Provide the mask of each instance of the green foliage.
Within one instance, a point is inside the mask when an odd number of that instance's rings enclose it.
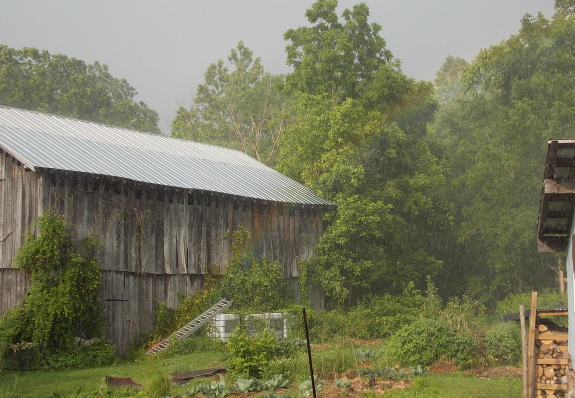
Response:
[[[148,398],[162,398],[171,396],[171,385],[170,381],[167,376],[162,374],[158,373],[144,389],[142,392],[142,395]]]
[[[247,248],[251,233],[242,227],[233,233],[233,256],[224,275],[219,282],[218,287],[221,296],[234,300],[234,310],[241,312],[266,312],[284,309],[295,301],[288,285],[288,278],[284,276],[278,263],[265,259],[256,259]]]
[[[197,292],[190,295],[178,295],[178,305],[175,309],[167,306],[165,302],[157,302],[155,306],[155,327],[148,335],[133,343],[132,351],[141,353],[148,349],[151,344],[156,343],[166,338],[174,332],[201,314],[219,300],[217,289],[215,287],[217,281],[208,275],[204,282],[203,290]],[[195,350],[199,347],[206,347],[213,344],[212,349],[217,351],[217,343],[212,342],[207,344],[205,340],[192,338],[188,338],[182,342],[177,344],[171,354],[183,353],[191,349]],[[195,333],[196,337],[205,337],[205,329]]]
[[[429,367],[418,365],[406,369],[387,366],[383,367],[367,368],[359,368],[359,374],[363,377],[369,378],[370,377],[378,377],[384,380],[398,380],[411,379],[419,377],[425,376],[429,370]]]
[[[326,216],[329,226],[314,250],[316,256],[300,263],[302,292],[310,286],[320,286],[326,293],[328,307],[353,305],[365,295],[398,294],[413,280],[418,287],[423,286],[425,275],[435,275],[443,266],[436,256],[441,253],[438,237],[451,223],[450,205],[443,200],[441,188],[445,181],[443,161],[427,138],[427,127],[437,108],[430,83],[413,81],[403,74],[379,35],[380,25],[368,22],[369,10],[365,3],[343,11],[341,22],[336,13],[337,0],[322,0],[313,4],[305,15],[312,26],[286,31],[288,63],[294,66],[294,72],[286,77],[286,89],[296,96],[293,106],[294,118],[282,137],[277,166],[280,171],[310,187],[338,205],[338,210]]]
[[[111,76],[106,65],[102,65],[98,62],[86,65],[83,61],[60,54],[52,55],[48,52],[26,47],[19,50],[0,45],[0,104],[10,106],[98,122],[155,133],[159,133],[157,113],[149,108],[142,102],[136,102],[133,98],[137,93],[125,79],[118,79]]]
[[[227,59],[235,69],[230,72],[223,60],[211,64],[205,72],[205,83],[198,86],[193,106],[189,110],[180,106],[172,123],[172,136],[187,139],[219,145],[240,150],[260,161],[269,165],[273,164],[276,154],[276,147],[285,125],[287,96],[276,89],[277,85],[283,82],[283,76],[274,76],[264,71],[260,58],[253,59],[252,53],[241,40]]]
[[[405,365],[421,365],[428,366],[444,357],[460,366],[468,364],[476,353],[476,343],[472,335],[460,332],[440,320],[423,318],[403,327],[388,341],[387,352],[392,358]]]
[[[228,360],[231,373],[235,375],[242,375],[255,378],[260,378],[270,361],[274,356],[275,342],[275,338],[271,329],[265,329],[259,334],[253,337],[248,336],[246,329],[241,325],[233,331],[228,340],[227,346],[230,356]]]
[[[521,334],[519,325],[515,323],[510,322],[497,325],[489,330],[485,339],[485,356],[489,362],[499,365],[516,365],[520,364],[522,356]]]
[[[346,310],[338,309],[323,312],[313,319],[310,324],[311,334],[315,339],[323,340],[336,337],[365,339],[369,340],[389,337],[400,328],[418,318],[424,305],[424,298],[419,291],[415,290],[413,284],[409,284],[400,295],[392,295],[372,296],[366,297],[356,306]]]
[[[314,372],[320,378],[331,378],[335,374],[342,374],[351,369],[356,368],[356,362],[353,348],[348,345],[343,347],[336,345],[328,349],[312,351],[313,358]],[[309,378],[309,366],[307,350],[300,350],[290,357],[275,357],[268,363],[267,368],[264,373],[264,377],[270,377],[275,374],[282,374],[287,378],[299,383]]]
[[[87,359],[92,356],[96,363],[104,363],[110,360],[110,348],[104,345],[100,345],[80,350],[74,346],[74,337],[79,336],[88,339],[102,337],[102,321],[99,297],[100,269],[94,256],[99,243],[95,237],[91,236],[83,240],[82,245],[83,256],[75,252],[76,243],[70,238],[64,219],[60,216],[46,214],[36,219],[29,234],[15,256],[15,265],[30,274],[31,286],[25,297],[23,305],[7,313],[0,321],[0,336],[6,346],[25,343],[37,348],[42,354],[50,356],[53,362],[63,367],[83,365],[88,366],[93,362]]]
[[[466,292],[492,309],[496,303],[509,295],[550,287],[553,283],[556,260],[552,255],[537,252],[536,226],[547,141],[549,137],[574,138],[572,126],[575,119],[575,19],[570,14],[570,2],[557,1],[558,12],[551,21],[540,15],[523,17],[520,31],[503,42],[481,51],[457,83],[461,88],[451,91],[452,98],[444,101],[432,128],[444,146],[452,172],[449,191],[454,202],[457,230],[451,252],[445,253],[446,270],[450,276],[441,282],[440,289],[459,295]]]
[[[530,293],[512,294],[508,295],[505,299],[497,303],[495,314],[501,319],[505,314],[519,313],[519,306],[524,304],[525,310],[530,310],[532,294]],[[537,307],[540,309],[563,309],[567,308],[567,296],[566,292],[562,293],[554,290],[550,290],[538,293]],[[560,317],[554,317],[555,321]]]
[[[469,65],[467,61],[461,58],[457,57],[448,56],[438,72],[436,74],[436,78],[434,82],[437,88],[443,88],[452,84],[458,80],[462,74],[468,67]]]
[[[206,397],[217,397],[222,398],[232,393],[237,392],[248,394],[252,392],[262,391],[266,390],[272,392],[280,388],[287,388],[289,385],[289,380],[283,378],[282,374],[273,376],[268,380],[246,379],[238,378],[231,386],[227,386],[225,381],[216,382],[197,384],[187,390],[188,395],[193,396],[202,395]]]

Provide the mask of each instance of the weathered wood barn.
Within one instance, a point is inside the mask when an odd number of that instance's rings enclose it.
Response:
[[[103,243],[98,256],[103,278],[101,297],[105,313],[107,335],[120,354],[126,353],[130,342],[141,333],[152,330],[154,299],[176,307],[178,293],[189,294],[201,288],[205,274],[223,272],[231,256],[231,233],[242,225],[251,232],[254,255],[278,261],[287,277],[298,278],[296,260],[309,258],[324,228],[322,214],[334,205],[317,196],[309,189],[238,151],[121,128],[30,111],[0,106],[0,313],[21,302],[29,283],[26,275],[13,267],[12,260],[33,220],[44,213],[53,212],[65,216],[75,240],[94,233]]]

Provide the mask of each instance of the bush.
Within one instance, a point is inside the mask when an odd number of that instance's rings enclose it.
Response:
[[[367,340],[389,337],[393,333],[403,326],[412,322],[419,316],[424,300],[423,296],[414,288],[413,284],[409,284],[405,290],[398,296],[385,295],[381,297],[371,296],[366,298],[356,307],[347,310],[339,309],[324,312],[315,317],[311,330],[312,338],[318,338],[321,342],[328,338],[338,337],[345,338],[355,338]]]
[[[476,343],[471,334],[458,331],[444,322],[433,319],[420,319],[400,329],[398,333],[389,340],[386,352],[395,360],[403,365],[414,366],[421,365],[428,366],[443,358],[451,360],[459,366],[470,364],[476,354]]]
[[[522,354],[522,349],[521,342],[520,327],[515,323],[508,322],[497,325],[493,327],[489,330],[485,339],[485,354],[486,358],[489,362],[501,365],[515,365],[521,362]]]
[[[264,370],[270,361],[274,356],[276,342],[272,329],[264,329],[260,334],[253,337],[249,337],[244,326],[240,324],[233,332],[228,340],[227,346],[230,356],[228,360],[231,373],[237,376],[246,376],[254,378],[260,378]]]

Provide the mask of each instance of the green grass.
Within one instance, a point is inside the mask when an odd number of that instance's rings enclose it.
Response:
[[[52,397],[51,393],[56,393],[63,397],[68,396],[75,397],[78,388],[82,387],[82,395],[94,392],[105,387],[105,376],[124,377],[130,377],[135,381],[144,385],[148,385],[157,377],[158,373],[166,375],[172,373],[188,371],[220,366],[213,360],[219,356],[213,353],[197,353],[169,358],[152,358],[133,363],[121,363],[115,366],[77,370],[57,371],[26,371],[20,377],[20,372],[0,370],[0,398],[31,398]],[[184,386],[173,388],[174,394],[183,392],[187,387]]]
[[[522,395],[522,380],[519,378],[496,378],[488,379],[471,376],[467,376],[460,373],[456,373],[447,375],[440,375],[431,373],[423,377],[415,379],[412,387],[406,390],[390,391],[385,394],[385,398],[497,398],[520,398]]]

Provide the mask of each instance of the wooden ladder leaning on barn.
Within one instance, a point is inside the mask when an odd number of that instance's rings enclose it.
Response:
[[[232,300],[228,300],[224,298],[187,324],[173,333],[168,337],[152,347],[152,348],[145,353],[151,355],[155,354],[169,347],[176,342],[187,337],[197,330],[210,320],[215,316],[231,306],[233,302]]]

